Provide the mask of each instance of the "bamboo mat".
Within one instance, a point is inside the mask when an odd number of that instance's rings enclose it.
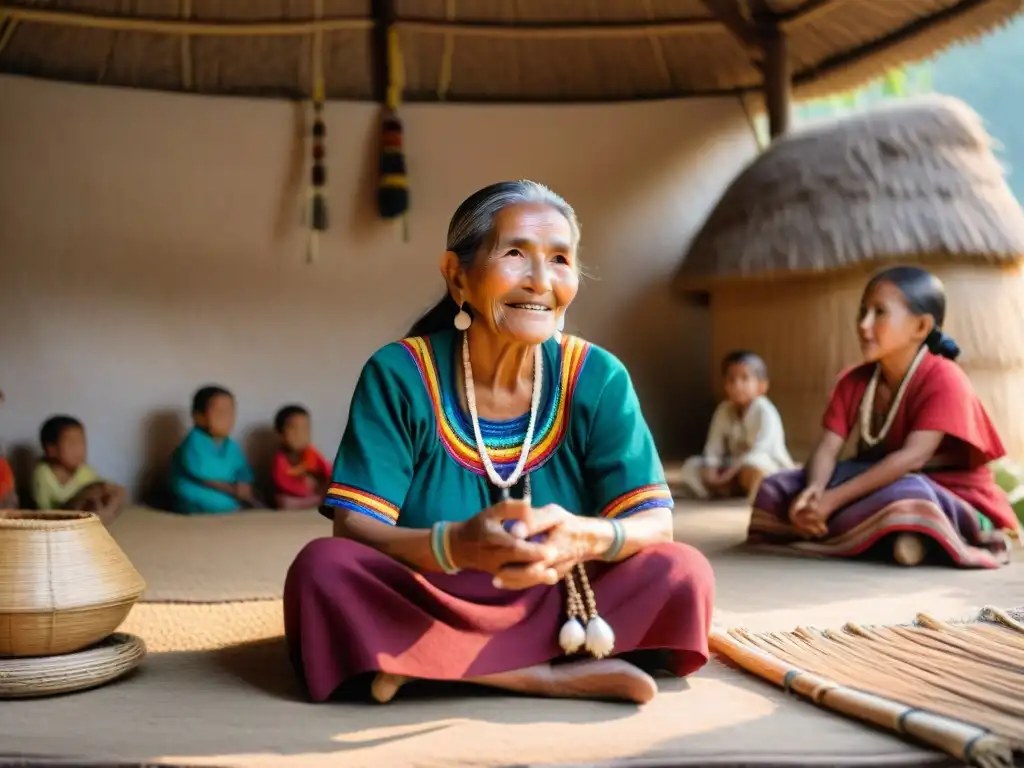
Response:
[[[823,707],[912,738],[982,768],[1012,767],[1013,753],[1024,754],[1024,608],[1009,612],[988,606],[974,623],[947,623],[921,613],[911,626],[865,626],[848,622],[840,631],[802,627],[790,632],[715,631],[710,641],[713,650],[741,667]]]

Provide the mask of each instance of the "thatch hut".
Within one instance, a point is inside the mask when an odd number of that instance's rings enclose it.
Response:
[[[1020,0],[678,0],[663,2],[624,0],[473,0],[217,0],[150,0],[134,3],[112,0],[10,1],[0,7],[0,68],[1,72],[91,83],[212,94],[312,98],[317,67],[322,65],[326,99],[384,100],[391,66],[403,66],[403,101],[512,102],[567,102],[755,95],[774,80],[767,100],[776,102],[790,92],[807,97],[853,88],[905,62],[926,58],[956,42],[979,35],[1007,22],[1021,10]],[[403,56],[388,58],[388,31],[395,31]]]
[[[823,124],[779,139],[734,181],[698,233],[675,279],[683,293],[710,295],[715,360],[732,348],[751,348],[764,356],[772,374],[771,395],[782,413],[794,456],[806,458],[818,434],[821,412],[837,372],[860,359],[854,325],[863,284],[871,271],[894,262],[924,264],[945,282],[949,301],[946,329],[962,346],[961,362],[994,417],[1012,455],[1024,457],[1024,274],[1024,212],[1010,191],[979,116],[961,102],[944,96],[904,102]]]

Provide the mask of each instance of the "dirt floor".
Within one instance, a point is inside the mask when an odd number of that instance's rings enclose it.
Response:
[[[130,510],[111,530],[150,586],[121,629],[144,637],[152,652],[135,673],[117,683],[78,695],[0,703],[0,755],[145,761],[172,764],[306,767],[598,765],[643,766],[694,765],[923,765],[942,757],[799,701],[716,660],[689,681],[662,680],[660,696],[643,708],[615,704],[545,701],[474,692],[404,696],[389,705],[349,704],[312,705],[303,700],[283,650],[280,597],[285,568],[303,542],[328,533],[327,523],[313,513],[255,513],[206,519],[190,519],[141,510]],[[851,619],[864,624],[909,622],[922,610],[942,619],[970,618],[987,603],[1007,607],[1024,604],[1024,565],[1020,559],[1003,570],[969,572],[940,567],[900,568],[877,563],[816,561],[737,551],[749,515],[743,505],[683,505],[677,511],[677,538],[696,544],[711,557],[719,581],[715,625],[787,630],[799,625],[840,626]]]

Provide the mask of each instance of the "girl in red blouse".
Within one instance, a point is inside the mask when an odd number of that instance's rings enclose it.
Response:
[[[320,452],[312,445],[309,410],[299,405],[289,405],[280,409],[275,417],[274,424],[282,443],[274,458],[272,473],[276,506],[280,509],[313,509],[318,507],[323,499],[331,472],[328,464]]]
[[[862,554],[882,543],[902,565],[916,565],[934,550],[961,567],[997,568],[1009,559],[1009,536],[1019,536],[1018,522],[1004,493],[998,488],[986,464],[1006,454],[1002,442],[963,370],[954,362],[960,349],[942,330],[946,302],[943,284],[925,269],[898,265],[875,274],[864,291],[857,326],[865,362],[840,374],[823,418],[823,434],[805,470],[782,472],[765,479],[756,497],[749,533],[750,543],[786,545],[809,554],[849,557]],[[856,441],[856,459],[836,462],[847,441]]]

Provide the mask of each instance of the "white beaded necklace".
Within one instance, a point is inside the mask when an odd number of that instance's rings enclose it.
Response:
[[[871,426],[872,416],[878,383],[881,375],[881,366],[877,364],[860,403],[860,426],[861,438],[868,447],[873,447],[885,439],[894,421],[897,411],[912,378],[924,357],[928,353],[927,347],[922,346],[903,378],[897,391],[894,396],[885,419],[877,435],[871,435]]]
[[[611,655],[615,645],[615,634],[611,627],[598,613],[596,602],[584,565],[580,562],[565,578],[567,605],[567,620],[559,632],[558,641],[566,655],[572,655],[584,647],[597,659]],[[503,480],[493,466],[482,437],[476,403],[474,382],[469,352],[468,333],[463,332],[463,357],[466,397],[478,450],[489,481],[504,491],[503,495],[507,500],[509,490],[517,483],[525,468],[533,438],[543,381],[543,359],[541,345],[536,346],[532,400],[528,426],[517,465],[507,480]],[[531,498],[530,476],[525,477],[524,499]]]
[[[532,398],[528,426],[517,465],[507,479],[502,479],[492,463],[482,436],[477,408],[473,375],[470,358],[468,332],[463,332],[462,356],[463,360],[466,398],[478,451],[487,476],[491,483],[502,489],[509,489],[516,485],[522,474],[528,460],[539,408],[543,379],[543,358],[541,345],[536,345]]]

